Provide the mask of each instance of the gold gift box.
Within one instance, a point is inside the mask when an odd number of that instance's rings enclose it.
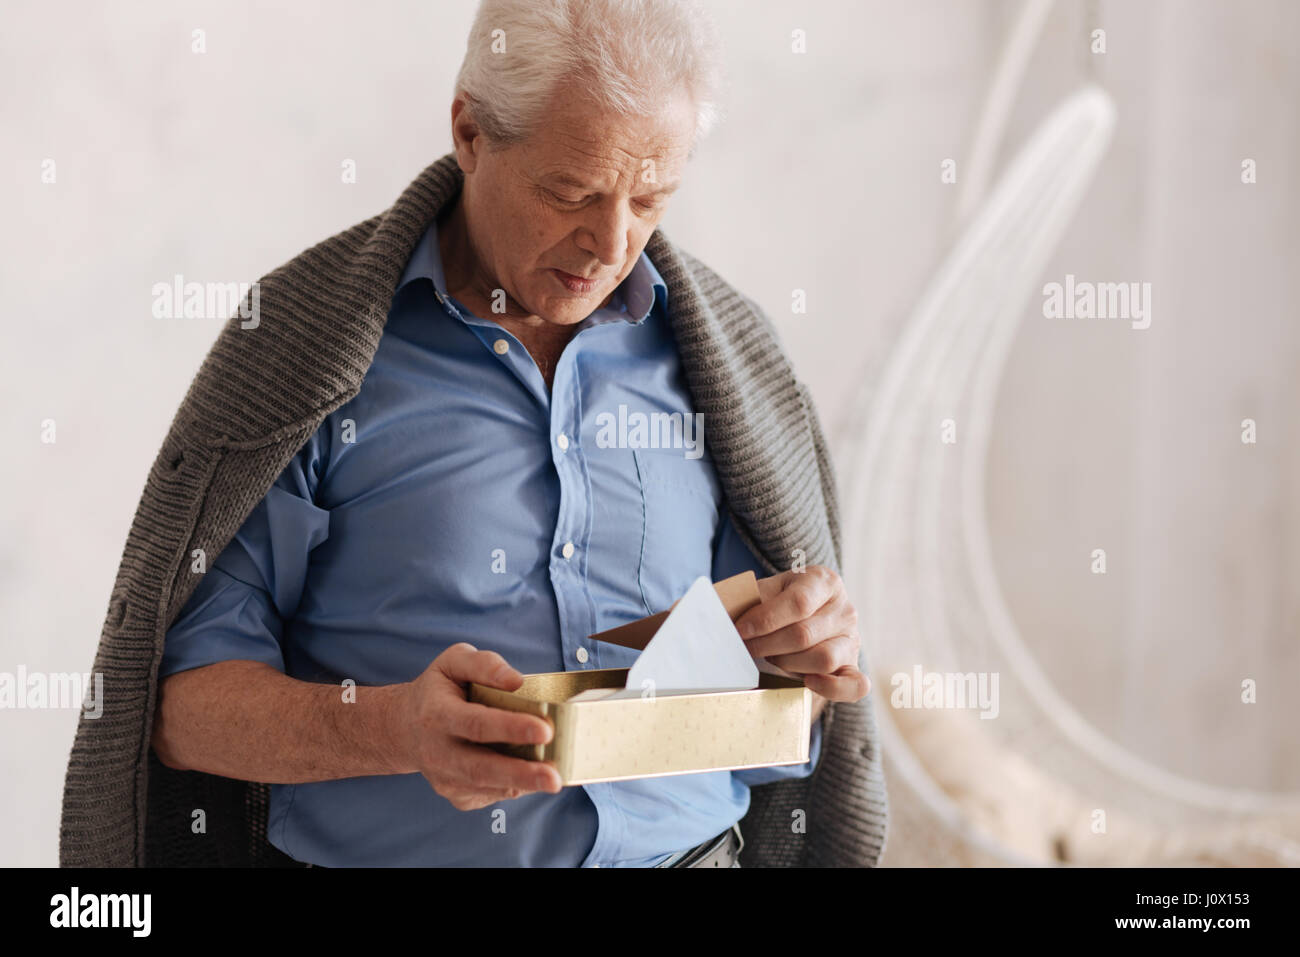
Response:
[[[538,715],[553,724],[553,737],[546,745],[498,745],[498,750],[516,757],[553,762],[564,785],[691,773],[807,763],[809,758],[812,694],[801,680],[762,671],[756,690],[678,694],[630,699],[569,702],[570,697],[593,688],[624,688],[629,668],[527,674],[519,690],[510,692],[471,683],[468,700],[490,706]],[[733,622],[760,600],[757,581],[752,571],[713,584]],[[672,609],[589,637],[642,651]]]

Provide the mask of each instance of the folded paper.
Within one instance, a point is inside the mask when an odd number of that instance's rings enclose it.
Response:
[[[622,689],[591,689],[574,696],[570,701],[613,700],[755,689],[759,683],[759,671],[709,577],[699,576],[671,610],[629,671],[626,687]]]

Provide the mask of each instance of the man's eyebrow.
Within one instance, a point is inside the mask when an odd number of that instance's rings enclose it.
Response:
[[[545,176],[546,179],[557,184],[570,186],[578,189],[589,190],[593,188],[589,183],[586,183],[574,176],[563,172],[556,172]]]
[[[562,172],[556,172],[543,177],[548,181],[560,185],[564,185],[587,191],[595,191],[597,188],[573,175]],[[660,185],[643,195],[670,194],[678,189],[681,183],[680,179],[669,183]]]
[[[676,191],[681,184],[681,180],[676,180],[668,183],[659,185],[657,188],[648,191],[647,195],[670,194]]]

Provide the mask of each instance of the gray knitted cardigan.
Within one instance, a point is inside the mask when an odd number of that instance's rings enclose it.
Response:
[[[376,351],[399,277],[422,232],[461,187],[462,175],[450,154],[425,169],[390,209],[306,250],[260,280],[260,323],[246,330],[237,316],[227,321],[194,379],[153,464],[128,536],[93,667],[104,676],[104,713],[80,719],[66,774],[60,836],[60,861],[63,866],[295,865],[265,839],[269,786],[165,767],[149,747],[164,634],[196,585],[189,555],[197,548],[217,557],[293,456],[331,412],[356,395]],[[820,424],[805,385],[797,381],[772,325],[756,306],[656,229],[645,249],[670,288],[669,313],[695,410],[707,414],[709,448],[738,531],[772,574],[789,567],[798,549],[809,563],[841,568],[836,486]],[[746,840],[741,865],[876,865],[884,848],[888,811],[870,695],[861,702],[827,705],[821,761],[809,778],[757,786],[741,826]],[[192,833],[192,814],[204,809],[207,833]]]

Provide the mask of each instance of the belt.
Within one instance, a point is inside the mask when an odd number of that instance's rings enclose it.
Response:
[[[661,867],[739,867],[739,854],[745,844],[737,823],[719,835],[675,856],[656,866]]]

